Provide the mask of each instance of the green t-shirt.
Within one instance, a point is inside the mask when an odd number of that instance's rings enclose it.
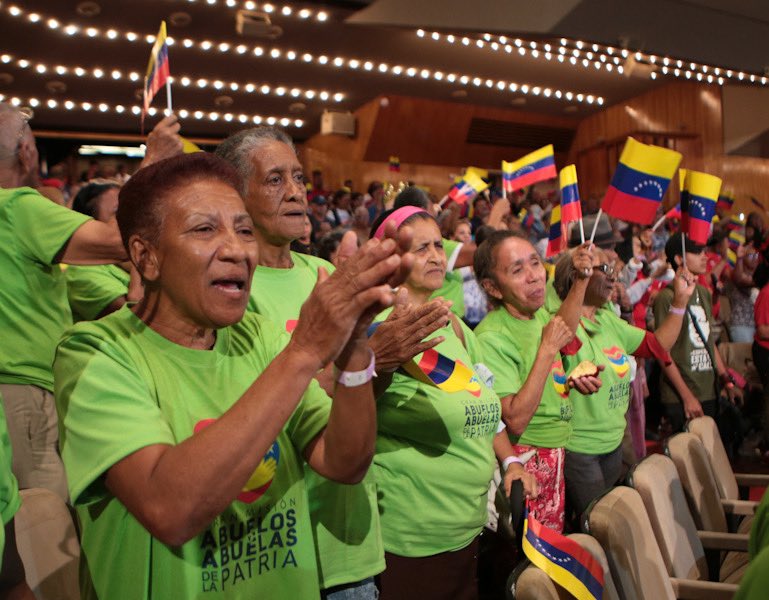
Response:
[[[369,470],[361,483],[354,485],[347,485],[327,480],[305,464],[305,478],[310,506],[310,515],[315,538],[318,568],[322,589],[359,581],[382,572],[385,568],[384,549],[382,544],[373,469]],[[294,267],[290,269],[257,267],[253,280],[249,307],[288,330],[293,331],[302,305],[310,294],[317,280],[317,268],[322,265],[332,274],[334,266],[321,259],[292,252]]]
[[[16,479],[12,472],[12,451],[2,399],[0,395],[0,515],[3,525],[7,524],[14,516],[21,504],[21,500],[18,491],[18,484]],[[0,541],[0,556],[2,556],[3,545]],[[4,530],[1,526],[0,530]]]
[[[327,424],[331,401],[314,381],[239,496],[207,528],[182,546],[169,547],[152,536],[106,488],[103,475],[111,466],[137,450],[152,444],[177,445],[228,411],[285,345],[287,336],[259,315],[246,314],[241,323],[219,330],[212,351],[190,349],[173,343],[142,323],[127,306],[97,321],[81,322],[67,332],[57,350],[54,366],[61,449],[71,494],[82,528],[82,597],[115,600],[213,598],[318,598],[317,572],[303,474],[303,450]]]
[[[3,281],[0,287],[0,329],[2,336],[0,347],[0,383],[38,386],[49,391],[53,390],[52,362],[56,345],[62,334],[73,322],[67,298],[66,281],[59,264],[51,264],[73,234],[89,217],[62,207],[45,198],[31,188],[0,189],[0,271]]]
[[[123,269],[116,265],[76,266],[69,264],[65,270],[68,297],[74,320],[76,321],[96,319],[116,299],[126,295],[131,275]]]
[[[514,317],[501,305],[486,316],[475,330],[486,364],[494,375],[494,390],[500,398],[519,392],[531,371],[541,342],[542,330],[552,317],[544,308],[540,308],[530,320],[521,320]],[[520,439],[511,435],[512,442],[546,448],[564,447],[571,433],[570,421],[573,413],[566,381],[561,355],[557,353],[544,387],[539,405]]]
[[[769,494],[765,491],[761,500],[756,509],[751,526],[748,551],[751,559],[758,555],[764,548],[769,547]]]
[[[431,299],[439,297],[452,301],[451,311],[461,319],[465,317],[465,310],[463,280],[462,274],[457,270],[453,270],[463,243],[443,238],[443,243],[444,251],[447,258],[447,269],[444,281],[443,286],[431,295]]]
[[[712,304],[710,291],[698,284],[689,301],[688,307],[694,315],[707,341],[707,348],[703,343],[688,313],[684,315],[681,331],[670,352],[671,358],[678,368],[683,380],[694,396],[702,401],[715,399],[715,372],[708,350],[712,353],[715,347],[712,331]],[[670,310],[673,298],[673,289],[669,286],[659,292],[655,300],[653,308],[656,328],[662,324]],[[662,375],[660,387],[661,401],[667,404],[680,404],[680,398],[667,377]]]
[[[252,280],[248,310],[266,316],[275,322],[283,330],[293,332],[302,304],[307,300],[317,281],[319,267],[324,267],[330,275],[335,269],[331,264],[320,258],[291,251],[291,256],[294,266],[288,269],[257,266]]]
[[[462,344],[450,324],[433,333],[430,337],[441,335],[447,338],[434,349],[446,357],[460,362],[473,370],[473,391],[464,390],[448,393],[431,384],[422,382],[399,370],[394,373],[391,385],[377,401],[378,436],[374,461],[384,544],[386,551],[402,556],[422,557],[466,547],[480,532],[486,521],[486,497],[495,464],[492,442],[500,420],[501,410],[498,396],[484,384],[474,365],[483,363],[479,346],[471,330],[461,323],[467,349]],[[377,320],[385,320],[389,310],[377,316]]]
[[[756,556],[751,561],[741,580],[736,594],[733,600],[765,600],[769,589],[769,547],[766,547]]]
[[[595,322],[583,317],[577,330],[577,335],[582,345],[575,356],[565,357],[566,375],[584,359],[605,367],[600,376],[602,385],[598,392],[585,396],[572,388],[570,395],[574,413],[571,421],[572,433],[566,445],[567,450],[590,455],[606,454],[613,451],[620,445],[626,426],[625,414],[629,403],[631,385],[629,355],[633,354],[643,342],[646,331],[631,325],[617,316],[610,308],[602,307],[595,312]]]

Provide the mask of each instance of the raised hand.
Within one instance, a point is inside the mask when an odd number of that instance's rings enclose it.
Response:
[[[680,267],[676,273],[673,283],[674,298],[672,304],[678,308],[685,308],[688,302],[695,290],[696,286],[696,277],[689,272],[685,267]]]
[[[555,315],[552,319],[543,329],[541,344],[544,348],[554,354],[570,342],[574,338],[574,333],[568,326],[562,317]]]
[[[176,115],[172,114],[165,117],[157,123],[151,132],[147,136],[145,156],[141,163],[140,167],[144,167],[155,162],[178,155],[182,153],[183,145],[179,132],[181,126]]]
[[[592,275],[593,257],[592,245],[588,242],[586,242],[573,250],[572,255],[572,266],[581,278],[588,278]]]

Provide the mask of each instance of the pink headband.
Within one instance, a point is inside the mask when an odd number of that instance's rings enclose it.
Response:
[[[404,221],[413,215],[419,213],[429,214],[428,212],[421,208],[413,206],[404,206],[390,213],[382,222],[377,229],[373,238],[380,239],[384,238],[385,227],[388,222],[394,222],[396,226],[396,229],[400,228]]]

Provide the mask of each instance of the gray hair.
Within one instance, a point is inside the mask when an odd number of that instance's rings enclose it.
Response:
[[[296,150],[292,140],[282,129],[270,126],[261,126],[240,131],[228,137],[217,147],[215,154],[235,167],[241,179],[240,193],[245,197],[248,192],[248,188],[253,170],[252,155],[255,149],[270,141],[275,141],[287,144],[295,153]]]
[[[0,159],[12,157],[16,151],[20,140],[26,125],[26,120],[23,116],[19,108],[9,104],[0,102]]]

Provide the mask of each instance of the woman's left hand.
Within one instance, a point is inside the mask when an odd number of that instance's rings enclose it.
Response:
[[[510,463],[504,476],[504,488],[506,496],[509,498],[513,481],[520,480],[522,481],[526,498],[534,498],[538,496],[539,491],[537,481],[533,475],[525,471],[523,465],[516,463]]]

